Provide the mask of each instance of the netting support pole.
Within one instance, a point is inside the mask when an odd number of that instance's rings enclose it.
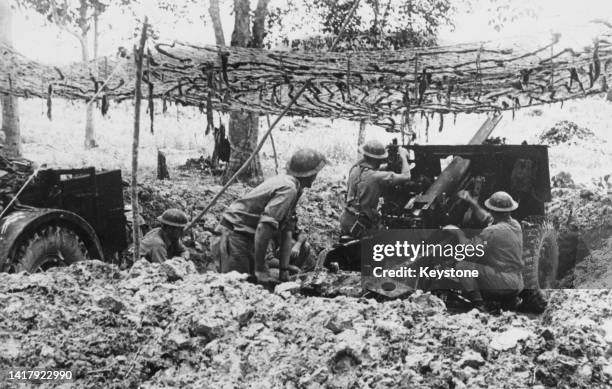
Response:
[[[269,136],[271,144],[274,156],[275,168],[275,174],[278,174],[278,169],[279,165],[278,162],[278,158],[274,140],[273,135],[272,136],[271,132]],[[269,115],[266,115],[267,123],[268,127],[270,127],[270,120]]]
[[[133,261],[136,262],[140,257],[140,232],[138,219],[139,217],[137,180],[139,139],[140,125],[140,112],[142,96],[141,85],[142,87],[144,49],[147,37],[147,33],[148,17],[145,18],[138,48],[134,50],[136,57],[136,70],[135,95],[134,129],[133,132],[132,155],[131,193],[133,239],[134,246],[133,255]]]
[[[311,81],[307,80],[299,91],[294,96],[287,106],[283,110],[266,132],[258,144],[249,157],[227,182],[223,187],[203,210],[185,226],[184,231],[191,229],[212,207],[232,183],[243,173],[260,150],[268,137],[281,118],[285,116],[296,101],[305,91],[308,87]],[[338,43],[350,20],[354,14],[358,6],[360,0],[355,0],[352,7],[347,15],[339,32],[328,51],[330,52],[334,50]]]

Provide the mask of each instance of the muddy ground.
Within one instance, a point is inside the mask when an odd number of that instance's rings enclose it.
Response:
[[[62,387],[95,388],[101,387],[284,388],[459,388],[516,387],[604,388],[612,385],[612,323],[611,318],[612,294],[608,291],[555,291],[546,312],[538,318],[507,312],[499,316],[484,315],[474,311],[450,316],[440,300],[428,294],[417,293],[407,299],[381,303],[370,299],[306,297],[279,290],[276,294],[247,282],[236,274],[199,274],[191,263],[176,259],[161,265],[141,261],[129,270],[120,271],[116,266],[94,261],[32,275],[0,275],[0,366],[71,369],[75,380]]]

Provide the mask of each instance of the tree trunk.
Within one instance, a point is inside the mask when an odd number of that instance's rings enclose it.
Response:
[[[95,8],[93,17],[94,23],[94,32],[93,53],[93,57],[94,61],[98,59],[99,41],[99,11]],[[97,73],[98,69],[97,65],[93,71]]]
[[[208,8],[209,15],[212,21],[215,36],[215,40],[216,44],[221,46],[225,46],[225,41],[223,29],[220,14],[219,4],[219,0],[210,0],[209,10]],[[218,168],[219,162],[219,155],[218,151],[220,147],[220,140],[218,136],[217,137],[218,133],[222,128],[217,129],[215,127],[214,131],[215,145],[211,159],[212,169],[215,170]],[[221,64],[221,55],[219,55],[219,60]],[[225,138],[225,130],[223,136]]]
[[[358,149],[365,142],[366,128],[366,121],[367,120],[363,119],[360,122],[357,143]],[[359,155],[359,150],[358,153]]]
[[[252,31],[252,39],[251,46],[258,48],[263,48],[263,44],[266,33],[265,30],[265,23],[267,15],[267,9],[269,0],[259,0],[254,14],[253,26]]]
[[[84,145],[85,149],[90,149],[96,147],[94,121],[93,111],[94,107],[92,102],[86,106],[85,138]],[[82,50],[82,58],[84,63],[87,64],[89,61],[89,55],[87,45],[87,34],[85,33],[80,41]]]
[[[157,161],[157,179],[160,180],[170,179],[169,170],[168,168],[165,154],[160,150],[158,148]]]
[[[234,5],[235,23],[233,32],[231,38],[231,46],[244,47],[248,47],[250,40],[250,7],[249,0],[234,0]]]
[[[21,143],[19,117],[18,102],[18,98],[10,95],[0,95],[0,103],[2,106],[2,130],[5,135],[5,147],[4,154],[11,157],[17,157],[21,156]],[[0,41],[12,47],[12,22],[10,5],[8,0],[0,0]]]
[[[211,18],[214,30],[216,45],[225,45],[224,35],[221,21],[219,5],[219,0],[210,0],[209,10],[209,15]]]
[[[259,129],[259,115],[252,113],[231,112],[229,121],[228,136],[231,147],[230,160],[226,167],[221,181],[227,182],[240,167],[246,161],[257,145]],[[267,15],[267,8],[268,0],[259,0],[254,14],[253,35],[251,39],[250,20],[250,7],[249,0],[234,0],[235,24],[231,39],[231,46],[248,47],[262,47],[265,30],[265,19]],[[263,178],[259,157],[257,156],[251,161],[251,165],[239,179],[255,183],[260,182]]]
[[[88,40],[88,35],[87,12],[88,7],[87,0],[81,0],[81,5],[79,9],[80,16],[79,23],[81,34],[79,41],[81,46],[82,56],[82,60],[85,65],[88,66],[89,59]],[[93,109],[93,104],[88,104],[86,108],[86,115],[84,148],[89,149],[96,147],[94,122]]]
[[[20,126],[18,104],[18,98],[8,95],[4,95],[1,97],[2,113],[2,130],[5,135],[5,139],[4,146],[5,144],[4,154],[9,157],[21,157],[21,147]]]
[[[230,159],[227,165],[223,177],[223,183],[227,182],[249,157],[257,145],[259,124],[259,119],[258,115],[250,113],[231,112],[229,121],[228,136],[231,147]],[[239,178],[240,179],[254,184],[259,182],[263,175],[261,169],[261,165],[258,157],[255,157],[249,166]]]

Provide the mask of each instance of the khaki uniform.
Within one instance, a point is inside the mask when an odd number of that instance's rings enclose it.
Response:
[[[184,256],[187,254],[187,250],[180,241],[175,242],[171,242],[160,226],[150,231],[145,235],[140,244],[140,256],[145,258],[151,262],[158,263],[164,262],[166,259],[180,256]]]
[[[522,272],[523,268],[523,243],[521,226],[515,219],[510,218],[487,227],[477,236],[471,240],[473,245],[485,244],[484,255],[478,262],[462,261],[457,263],[457,268],[465,270],[478,270],[479,278],[460,278],[464,291],[471,292],[481,291],[491,297],[518,294],[524,287]]]
[[[282,174],[270,178],[230,205],[224,213],[216,231],[218,235],[213,241],[211,247],[214,256],[219,259],[220,271],[225,272],[235,271],[252,274],[256,271],[265,271],[265,264],[255,264],[255,257],[254,240],[256,228],[259,223],[267,223],[276,229],[279,233],[293,227],[292,220],[297,202],[301,194],[300,182],[293,176]]]
[[[303,242],[301,247],[299,253],[295,254],[292,252],[289,260],[289,264],[295,266],[301,270],[301,272],[307,272],[315,269],[316,261],[316,257],[313,252],[311,245],[307,242]],[[280,268],[280,242],[273,242],[266,257],[269,268]],[[292,239],[292,244],[295,244],[296,240]]]
[[[350,235],[351,229],[361,215],[360,221],[367,220],[366,226],[367,232],[373,232],[380,229],[380,218],[378,210],[379,199],[381,198],[385,189],[389,188],[398,183],[400,175],[387,171],[382,171],[375,169],[372,165],[367,162],[362,160],[351,168],[348,179],[347,188],[347,204],[343,213],[340,218],[341,235]]]

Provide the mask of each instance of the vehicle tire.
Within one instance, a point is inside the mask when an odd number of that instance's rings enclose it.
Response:
[[[75,231],[66,226],[56,225],[47,225],[40,229],[24,240],[22,244],[17,248],[16,253],[13,259],[13,271],[18,272],[24,271],[33,272],[44,271],[52,267],[61,266],[67,266],[75,262],[90,259],[86,245]]]
[[[523,256],[525,265],[523,274],[525,289],[549,289],[553,287],[557,277],[559,261],[558,234],[551,223],[545,221],[541,223],[529,224],[524,224],[523,232],[524,248],[524,254]]]

